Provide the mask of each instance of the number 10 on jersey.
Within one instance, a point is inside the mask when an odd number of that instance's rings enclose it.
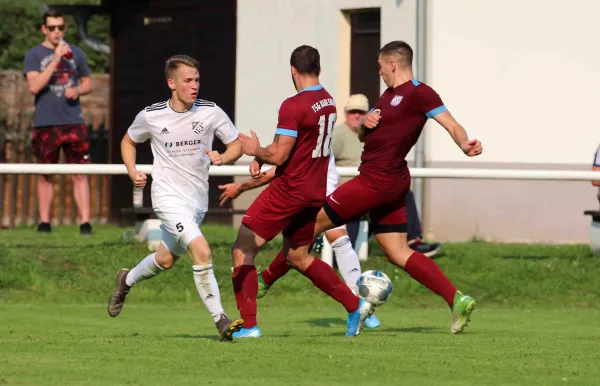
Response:
[[[337,115],[336,113],[332,113],[327,117],[324,115],[320,116],[319,123],[319,135],[316,147],[313,151],[312,158],[317,158],[323,156],[327,156],[330,154],[332,137]]]

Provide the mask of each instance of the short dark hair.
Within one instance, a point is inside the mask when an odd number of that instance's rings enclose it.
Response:
[[[199,70],[199,62],[195,59],[187,55],[175,55],[167,59],[165,66],[165,77],[167,80],[172,77],[173,72],[178,69],[182,65],[183,65],[195,68]]]
[[[42,24],[42,25],[46,25],[48,16],[49,17],[53,17],[55,18],[64,17],[63,13],[57,10],[52,8],[48,8],[43,14],[42,19],[43,17]]]
[[[318,76],[320,72],[320,56],[319,51],[315,48],[307,45],[303,45],[298,47],[292,52],[290,60],[290,65],[297,69],[299,73],[304,74],[312,74]]]
[[[379,51],[379,55],[385,56],[394,55],[400,56],[404,62],[408,65],[412,65],[413,57],[413,51],[409,44],[403,41],[392,41],[383,46]]]

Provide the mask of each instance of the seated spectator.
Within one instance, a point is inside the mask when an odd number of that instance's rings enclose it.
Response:
[[[335,156],[336,166],[360,166],[362,150],[364,145],[358,138],[358,128],[359,122],[369,110],[369,103],[367,97],[362,94],[354,94],[349,97],[344,109],[345,113],[345,121],[340,123],[335,127],[332,141],[332,152]],[[406,198],[408,237],[410,247],[414,250],[422,253],[432,258],[439,250],[441,246],[439,243],[428,244],[421,241],[422,235],[420,221],[412,192],[410,190]],[[358,233],[359,221],[348,223],[347,227],[350,238],[354,246],[354,244]],[[351,178],[345,177],[340,177],[340,186]]]

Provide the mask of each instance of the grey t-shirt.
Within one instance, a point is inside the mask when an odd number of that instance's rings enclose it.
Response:
[[[63,58],[47,84],[35,97],[34,127],[63,125],[84,123],[79,99],[75,100],[69,100],[64,96],[66,88],[75,87],[79,84],[79,78],[91,76],[83,51],[78,47],[70,45],[73,55],[70,60]],[[27,52],[24,63],[24,75],[31,71],[42,72],[52,60],[54,56],[54,50],[40,44]]]

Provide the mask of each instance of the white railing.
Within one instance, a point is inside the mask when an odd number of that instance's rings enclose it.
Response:
[[[600,180],[600,172],[564,170],[528,170],[506,169],[463,169],[441,168],[410,168],[412,178],[448,178],[471,179],[497,179],[520,180],[549,180],[582,181]],[[0,174],[93,174],[112,175],[127,174],[125,165],[115,164],[86,164],[82,165],[72,164],[0,164]],[[234,165],[226,165],[224,166],[211,166],[209,174],[213,176],[249,176],[248,166]],[[356,167],[336,167],[341,177],[356,176],[358,172]],[[137,165],[138,170],[151,175],[152,165]]]
[[[589,181],[600,180],[600,172],[561,170],[526,170],[504,169],[462,169],[440,168],[411,168],[410,173],[413,178],[447,178],[472,179],[538,180]],[[126,168],[122,165],[116,164],[87,164],[83,165],[67,164],[0,164],[0,175],[5,174],[87,174],[116,175],[127,174]],[[227,166],[211,166],[209,172],[211,176],[250,176],[248,166]],[[356,247],[360,260],[366,260],[368,255],[368,244],[365,236],[368,231],[368,226],[367,222],[361,222],[359,236]],[[331,247],[325,238],[321,258],[331,266],[333,263],[333,255]],[[358,174],[358,167],[338,167],[337,169],[341,177],[350,177]],[[153,165],[138,165],[136,169],[147,174],[151,174]]]

